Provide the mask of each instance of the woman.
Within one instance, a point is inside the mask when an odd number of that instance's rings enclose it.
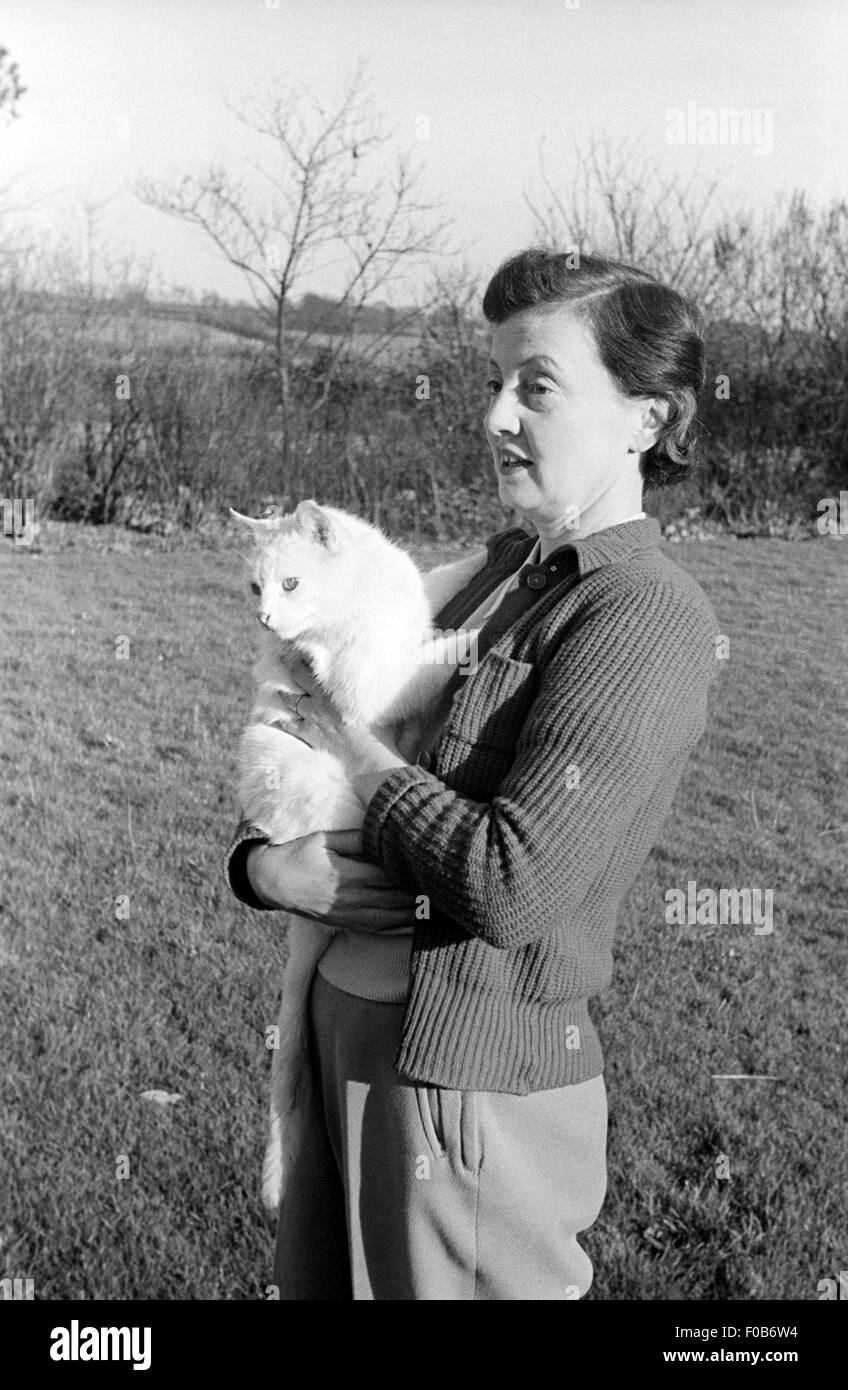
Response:
[[[487,436],[501,500],[525,521],[492,537],[435,621],[442,629],[482,626],[474,673],[452,679],[436,731],[411,766],[383,732],[343,731],[364,768],[356,783],[368,807],[362,832],[314,835],[285,846],[256,845],[257,831],[241,826],[227,857],[233,892],[254,907],[286,908],[345,928],[320,964],[311,1000],[315,1093],[309,1131],[280,1216],[275,1277],[284,1299],[562,1299],[586,1294],[593,1268],[576,1237],[596,1220],[605,1192],[606,1099],[601,1048],[586,1001],[609,983],[617,907],[658,837],[688,756],[704,729],[707,692],[714,670],[714,618],[701,590],[661,549],[659,526],[642,511],[642,487],[674,480],[687,472],[704,352],[695,312],[679,295],[638,270],[606,259],[533,249],[507,260],[487,286],[482,308],[492,329]]]

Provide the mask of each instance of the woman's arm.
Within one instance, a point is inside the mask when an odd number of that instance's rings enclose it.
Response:
[[[257,910],[282,909],[299,912],[295,892],[302,898],[304,915],[315,908],[317,882],[309,874],[321,866],[307,860],[306,842],[316,837],[306,837],[290,846],[268,846],[267,837],[243,820],[224,855],[224,871],[232,892],[240,901]],[[347,913],[346,925],[367,930],[403,923],[395,914],[404,910],[386,895],[376,905],[376,916],[371,919],[366,908],[352,902],[358,887],[356,867],[346,843],[332,834],[324,836],[324,850],[330,857],[324,868],[333,870],[336,876],[336,895],[332,909],[334,916]],[[499,549],[512,533],[508,531],[491,536],[485,545],[459,560],[424,573],[424,583],[435,614],[491,560],[498,557]],[[406,758],[414,755],[421,737],[417,721],[410,719],[404,731],[394,730],[399,758],[386,761],[384,741],[365,733],[357,789],[365,803],[393,766],[406,765]],[[321,697],[309,667],[295,662],[299,677],[296,683],[316,697],[315,708],[320,708]],[[376,890],[397,893],[394,879],[381,873]],[[267,845],[270,853],[259,855],[258,849]],[[414,904],[409,894],[401,895]]]
[[[366,931],[378,931],[410,924],[417,901],[413,892],[401,888],[370,858],[363,856],[360,830],[312,833],[284,844],[270,845],[265,837],[247,841],[242,870],[246,883],[237,881],[238,861],[232,854],[228,865],[231,887],[241,899],[261,908],[281,908],[331,926]],[[309,742],[311,729],[320,722],[324,746],[332,746],[333,737],[338,738],[340,754],[366,768],[379,768],[378,781],[387,774],[387,769],[408,766],[395,747],[390,730],[380,731],[382,737],[363,729],[339,730],[335,716],[308,671],[300,672],[304,686],[311,685],[313,691],[304,707],[310,711],[301,717],[298,732]],[[366,780],[374,776],[373,772],[364,773]]]
[[[371,932],[410,925],[417,901],[412,891],[403,889],[370,858],[363,855],[360,830],[312,833],[283,844],[270,844],[267,835],[243,819],[224,857],[224,869],[232,892],[240,901],[257,910],[286,910],[331,926]],[[334,736],[339,738],[339,753],[364,768],[395,768],[408,765],[397,749],[391,728],[372,734],[366,730],[351,730],[347,738],[340,733],[336,715],[305,662],[293,663],[299,688],[308,693],[297,726],[298,736],[310,743],[310,730],[320,723],[323,746],[331,747]]]
[[[705,725],[707,688],[715,672],[713,633],[708,609],[697,611],[672,587],[659,596],[655,587],[623,591],[614,602],[584,613],[543,668],[538,691],[518,739],[515,760],[490,804],[481,804],[453,791],[421,767],[388,771],[368,806],[363,832],[363,847],[396,881],[411,883],[440,911],[495,948],[517,948],[562,926],[579,907],[593,883],[615,862],[623,840],[660,787],[670,786],[669,803],[684,763]]]
[[[254,844],[247,854],[247,873],[256,896],[265,908],[282,908],[333,927],[376,932],[410,924],[414,916],[415,896],[397,886],[377,864],[362,856],[361,833],[356,830],[312,834],[282,845]]]

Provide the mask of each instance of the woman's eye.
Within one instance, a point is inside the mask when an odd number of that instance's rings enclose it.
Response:
[[[553,388],[543,382],[533,382],[528,384],[528,391],[532,394],[546,394],[552,391]]]
[[[282,582],[282,588],[286,591],[290,591],[296,588],[299,582],[299,577],[287,577]]]
[[[253,581],[250,585],[251,592],[255,595],[261,595],[261,587],[257,582]]]
[[[501,382],[498,380],[493,378],[486,381],[486,392],[490,395],[495,395],[501,390]]]

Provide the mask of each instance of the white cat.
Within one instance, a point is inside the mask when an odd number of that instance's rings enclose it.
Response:
[[[252,563],[252,591],[258,596],[258,617],[264,628],[262,653],[253,670],[259,693],[240,744],[238,794],[242,815],[277,844],[314,832],[361,828],[366,810],[348,781],[352,768],[310,732],[314,747],[297,738],[296,698],[301,692],[289,673],[294,658],[306,660],[344,725],[385,726],[417,718],[419,734],[458,662],[456,635],[432,633],[432,616],[478,572],[486,561],[485,549],[423,575],[408,554],[373,526],[352,515],[311,501],[300,502],[294,514],[255,520],[230,511],[250,531],[257,547]],[[316,966],[336,930],[289,913],[287,958],[272,1070],[269,1140],[263,1170],[263,1201],[271,1211],[277,1210],[299,1141],[309,1086],[307,1001]],[[474,633],[465,633],[461,660],[474,645]]]

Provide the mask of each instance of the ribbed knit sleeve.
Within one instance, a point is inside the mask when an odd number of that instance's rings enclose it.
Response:
[[[247,875],[246,862],[247,855],[254,844],[268,842],[269,837],[245,819],[241,819],[232,840],[223,854],[222,863],[224,874],[231,890],[237,899],[256,910],[269,911],[274,909],[259,899],[253,890]]]
[[[686,589],[656,579],[639,587],[622,582],[618,592],[583,606],[541,665],[537,690],[517,740],[514,760],[490,803],[482,804],[463,796],[420,767],[397,769],[380,786],[368,806],[363,833],[364,850],[400,884],[409,885],[473,936],[496,948],[517,948],[566,927],[609,867],[617,877],[622,843],[639,844],[638,824],[657,784],[679,763],[680,771],[705,726],[707,689],[714,673],[714,630],[708,605],[694,606]],[[643,856],[641,847],[632,867],[634,876]]]

